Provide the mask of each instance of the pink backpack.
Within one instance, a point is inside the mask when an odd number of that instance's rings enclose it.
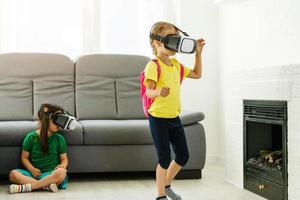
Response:
[[[148,110],[154,101],[154,99],[152,98],[147,97],[146,92],[146,86],[144,84],[145,77],[145,73],[143,70],[140,74],[140,90],[143,107],[143,111],[144,111],[146,117],[148,118]],[[160,77],[161,71],[161,67],[157,59],[151,60],[156,63],[157,67],[157,83]],[[180,64],[180,84],[182,83],[184,74],[184,68],[182,64]]]

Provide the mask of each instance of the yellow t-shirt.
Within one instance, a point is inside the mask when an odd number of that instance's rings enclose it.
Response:
[[[181,108],[180,93],[180,64],[176,58],[171,58],[172,66],[168,66],[158,59],[158,61],[161,67],[161,71],[160,76],[157,82],[157,66],[155,62],[151,61],[146,65],[145,72],[145,80],[144,84],[146,85],[146,81],[150,79],[156,82],[156,89],[160,89],[163,87],[170,87],[170,94],[165,97],[159,96],[154,99],[154,101],[148,111],[152,116],[162,118],[173,118],[177,117],[180,113]],[[190,68],[184,67],[184,78],[188,76],[190,72]]]

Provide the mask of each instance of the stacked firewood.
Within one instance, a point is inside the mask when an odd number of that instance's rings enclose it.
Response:
[[[282,150],[272,151],[261,150],[260,152],[260,156],[266,160],[270,163],[279,164],[282,162]]]
[[[265,150],[261,150],[260,153],[260,157],[258,158],[251,158],[247,161],[250,163],[254,164],[267,168],[280,172],[281,172],[282,168],[282,150],[272,151]]]

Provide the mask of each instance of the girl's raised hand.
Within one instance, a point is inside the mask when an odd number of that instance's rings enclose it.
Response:
[[[202,38],[200,39],[198,39],[197,42],[197,48],[196,52],[198,53],[202,53],[202,50],[205,44],[206,44],[204,39]]]

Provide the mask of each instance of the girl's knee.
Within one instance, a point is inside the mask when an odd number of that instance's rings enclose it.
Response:
[[[180,156],[176,156],[175,161],[178,165],[182,166],[182,167],[186,165],[189,159],[189,153],[184,154],[186,155]]]
[[[66,169],[62,168],[57,168],[53,173],[54,178],[58,180],[64,180],[64,179],[66,175]]]
[[[166,157],[162,157],[159,159],[159,163],[162,168],[164,169],[168,169],[169,166],[171,162],[171,157],[167,156]]]
[[[15,182],[17,175],[19,172],[17,170],[13,170],[11,171],[10,171],[9,175],[9,179],[11,182]]]

